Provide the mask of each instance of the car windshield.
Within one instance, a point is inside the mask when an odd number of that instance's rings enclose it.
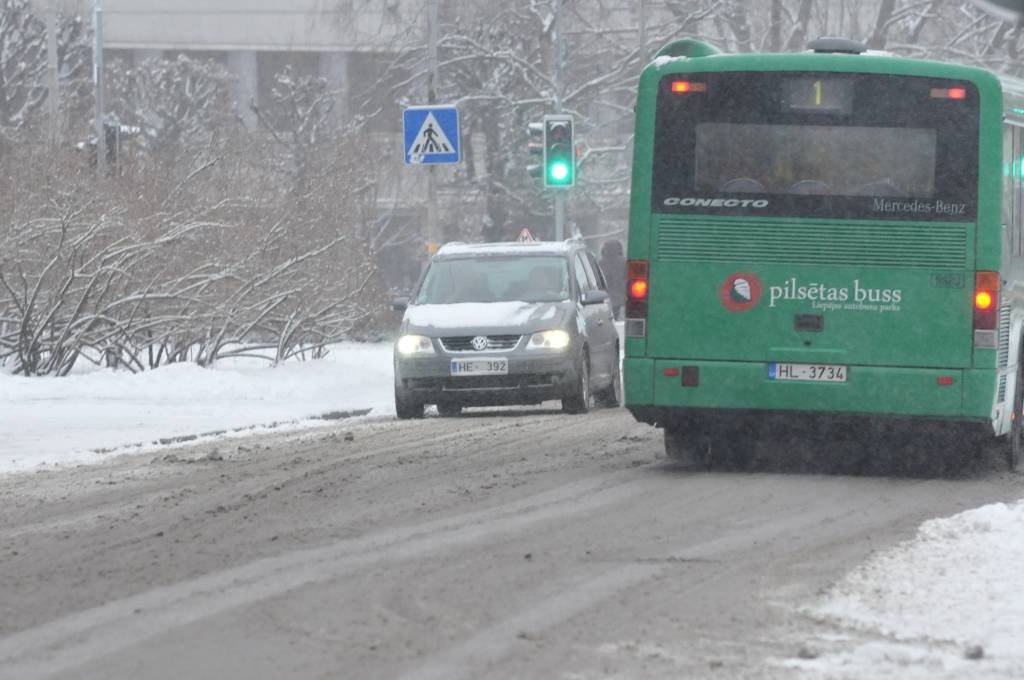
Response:
[[[434,261],[430,266],[416,298],[416,304],[444,304],[453,303],[523,301],[528,302],[551,302],[569,299],[568,269],[564,258],[540,256],[510,256],[455,259]]]

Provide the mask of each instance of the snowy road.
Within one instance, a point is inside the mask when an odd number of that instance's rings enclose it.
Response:
[[[0,477],[0,677],[22,678],[547,678],[814,677],[794,659],[811,638],[829,633],[801,608],[871,554],[911,537],[922,520],[1020,496],[1020,479],[992,470],[952,481],[797,474],[687,472],[663,460],[660,435],[619,409],[576,417],[540,410],[407,422],[381,420],[119,457],[101,465]]]

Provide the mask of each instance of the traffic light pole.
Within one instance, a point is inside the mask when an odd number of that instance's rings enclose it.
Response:
[[[565,190],[561,189],[555,189],[554,194],[555,237],[555,241],[561,241],[565,239]]]
[[[550,114],[545,116],[542,124],[543,138],[543,178],[545,188],[552,190],[555,224],[555,240],[560,241],[566,238],[565,224],[567,189],[575,185],[575,173],[574,128],[572,116],[567,114]]]
[[[555,0],[554,4],[555,74],[555,113],[562,113],[563,109],[562,95],[563,79],[563,62],[564,56],[561,18],[562,10],[562,0]],[[554,189],[555,241],[561,241],[565,239],[565,229],[566,193],[564,189]],[[543,170],[547,173],[547,167]]]
[[[428,90],[428,102],[432,104],[436,103],[439,76],[438,53],[438,29],[440,0],[431,0],[429,6],[428,25],[428,54],[430,70]],[[437,190],[437,182],[435,168],[432,164],[428,167],[427,188],[428,197],[427,206],[427,242],[426,246],[428,259],[443,242],[438,223]]]

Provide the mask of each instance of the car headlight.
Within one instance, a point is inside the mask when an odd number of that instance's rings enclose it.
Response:
[[[418,335],[403,335],[398,340],[396,346],[398,352],[402,355],[427,354],[434,354],[434,349],[432,343],[429,337]]]
[[[564,349],[570,345],[571,341],[571,336],[565,330],[551,330],[534,333],[527,345],[527,349],[550,349],[559,350]]]

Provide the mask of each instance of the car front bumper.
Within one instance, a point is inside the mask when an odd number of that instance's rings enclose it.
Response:
[[[428,357],[413,357],[395,356],[395,385],[404,391],[408,396],[429,404],[445,403],[486,406],[499,405],[536,404],[546,400],[560,399],[574,391],[578,378],[574,352],[569,350],[540,356],[525,355],[521,352],[494,354],[483,353],[479,356],[463,353],[442,354]],[[508,375],[451,376],[450,369],[452,359],[483,359],[491,356],[507,358],[509,367]]]

